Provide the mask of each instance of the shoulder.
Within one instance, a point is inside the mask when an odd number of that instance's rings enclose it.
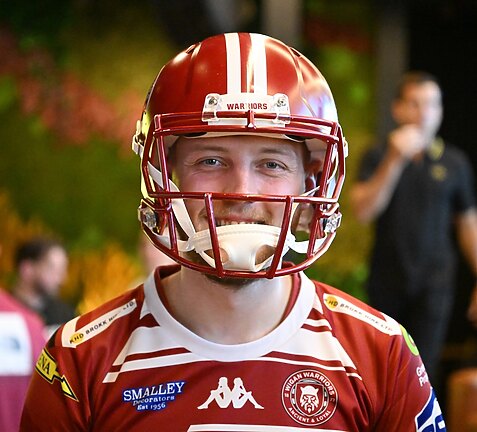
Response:
[[[71,320],[59,328],[53,337],[54,345],[69,348],[81,348],[83,345],[87,346],[101,344],[108,344],[112,339],[127,335],[131,330],[134,325],[133,323],[139,320],[141,315],[141,310],[144,305],[144,296],[143,285],[123,293],[123,294],[84,314]]]
[[[396,321],[367,304],[363,301],[339,289],[318,281],[313,281],[316,288],[317,294],[322,302],[325,315],[334,320],[338,319],[348,321],[352,323],[362,323],[365,327],[370,326],[376,329],[376,323],[381,320],[389,324],[385,327],[387,331],[392,331],[387,327],[390,325],[394,327],[397,325]],[[381,326],[377,326],[378,330],[382,330]]]
[[[455,163],[459,165],[470,165],[470,161],[469,157],[464,150],[460,148],[449,142],[445,142],[445,147],[443,155],[444,160],[450,161]]]
[[[395,398],[396,402],[400,404],[406,403],[412,405],[409,410],[415,410],[416,406],[423,406],[432,391],[427,374],[418,350],[412,338],[407,332],[405,328],[392,318],[361,301],[337,289],[322,283],[314,282],[318,297],[321,301],[324,315],[330,324],[332,334],[350,357],[376,405],[378,411],[388,409],[382,395],[389,391],[389,397]],[[398,383],[394,389],[385,385],[391,381]],[[409,389],[413,389],[411,399],[406,399]]]
[[[354,297],[338,289],[323,283],[314,281],[318,298],[321,303],[324,315],[330,324],[334,334],[346,350],[359,356],[369,356],[381,355],[386,358],[392,350],[397,350],[396,355],[400,350],[406,355],[414,355],[417,351],[411,339],[404,328],[394,319]]]

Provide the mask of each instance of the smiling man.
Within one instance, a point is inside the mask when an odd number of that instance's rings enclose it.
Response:
[[[224,431],[412,431],[445,430],[444,420],[418,352],[410,336],[396,321],[335,288],[309,279],[303,272],[329,248],[341,220],[338,200],[343,183],[347,150],[330,88],[317,68],[300,53],[277,40],[260,34],[233,33],[210,37],[179,54],[162,69],[150,90],[132,143],[141,160],[142,199],[138,213],[143,230],[155,246],[177,262],[177,266],[158,267],[142,285],[62,327],[45,347],[31,386],[22,421],[22,430],[107,431],[111,430]]]

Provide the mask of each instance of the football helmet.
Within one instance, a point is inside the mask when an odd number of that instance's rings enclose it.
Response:
[[[341,221],[338,200],[344,179],[347,146],[340,127],[332,94],[321,72],[302,54],[278,40],[261,34],[229,33],[211,37],[181,52],[163,67],[150,88],[133,140],[133,150],[141,157],[141,183],[143,197],[137,213],[144,232],[159,249],[179,263],[192,269],[219,277],[270,278],[304,270],[327,250]],[[224,193],[217,191],[201,192],[182,190],[171,180],[168,154],[178,137],[206,138],[228,134],[264,135],[305,142],[313,160],[320,166],[304,194],[295,196]],[[284,216],[280,227],[245,223],[218,227],[214,215],[214,205],[221,201],[246,201],[282,203]],[[208,215],[208,229],[196,231],[187,210],[187,200],[201,200]],[[271,251],[265,258],[259,258],[257,251],[265,246]]]

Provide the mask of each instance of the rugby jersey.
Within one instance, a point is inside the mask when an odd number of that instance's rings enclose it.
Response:
[[[256,341],[237,345],[222,345],[208,341],[196,335],[175,320],[161,300],[161,277],[178,270],[178,266],[157,269],[144,283],[96,309],[67,323],[56,332],[44,348],[36,367],[22,417],[21,431],[206,431],[295,432],[312,430],[365,432],[444,431],[445,426],[441,411],[416,348],[407,332],[394,320],[352,297],[328,285],[309,280],[303,272],[292,276],[297,297],[287,316],[273,331]]]

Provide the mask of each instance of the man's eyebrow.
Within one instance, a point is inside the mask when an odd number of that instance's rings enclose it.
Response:
[[[275,146],[268,148],[261,149],[263,153],[266,153],[284,155],[294,154],[294,150],[292,148],[285,146],[277,145],[279,146]]]
[[[206,144],[204,145],[191,147],[188,151],[189,154],[195,152],[203,151],[222,152],[233,152],[235,145],[216,145],[212,144],[208,145]],[[271,145],[263,148],[259,151],[262,153],[267,154],[287,155],[294,154],[294,150],[284,145]]]

